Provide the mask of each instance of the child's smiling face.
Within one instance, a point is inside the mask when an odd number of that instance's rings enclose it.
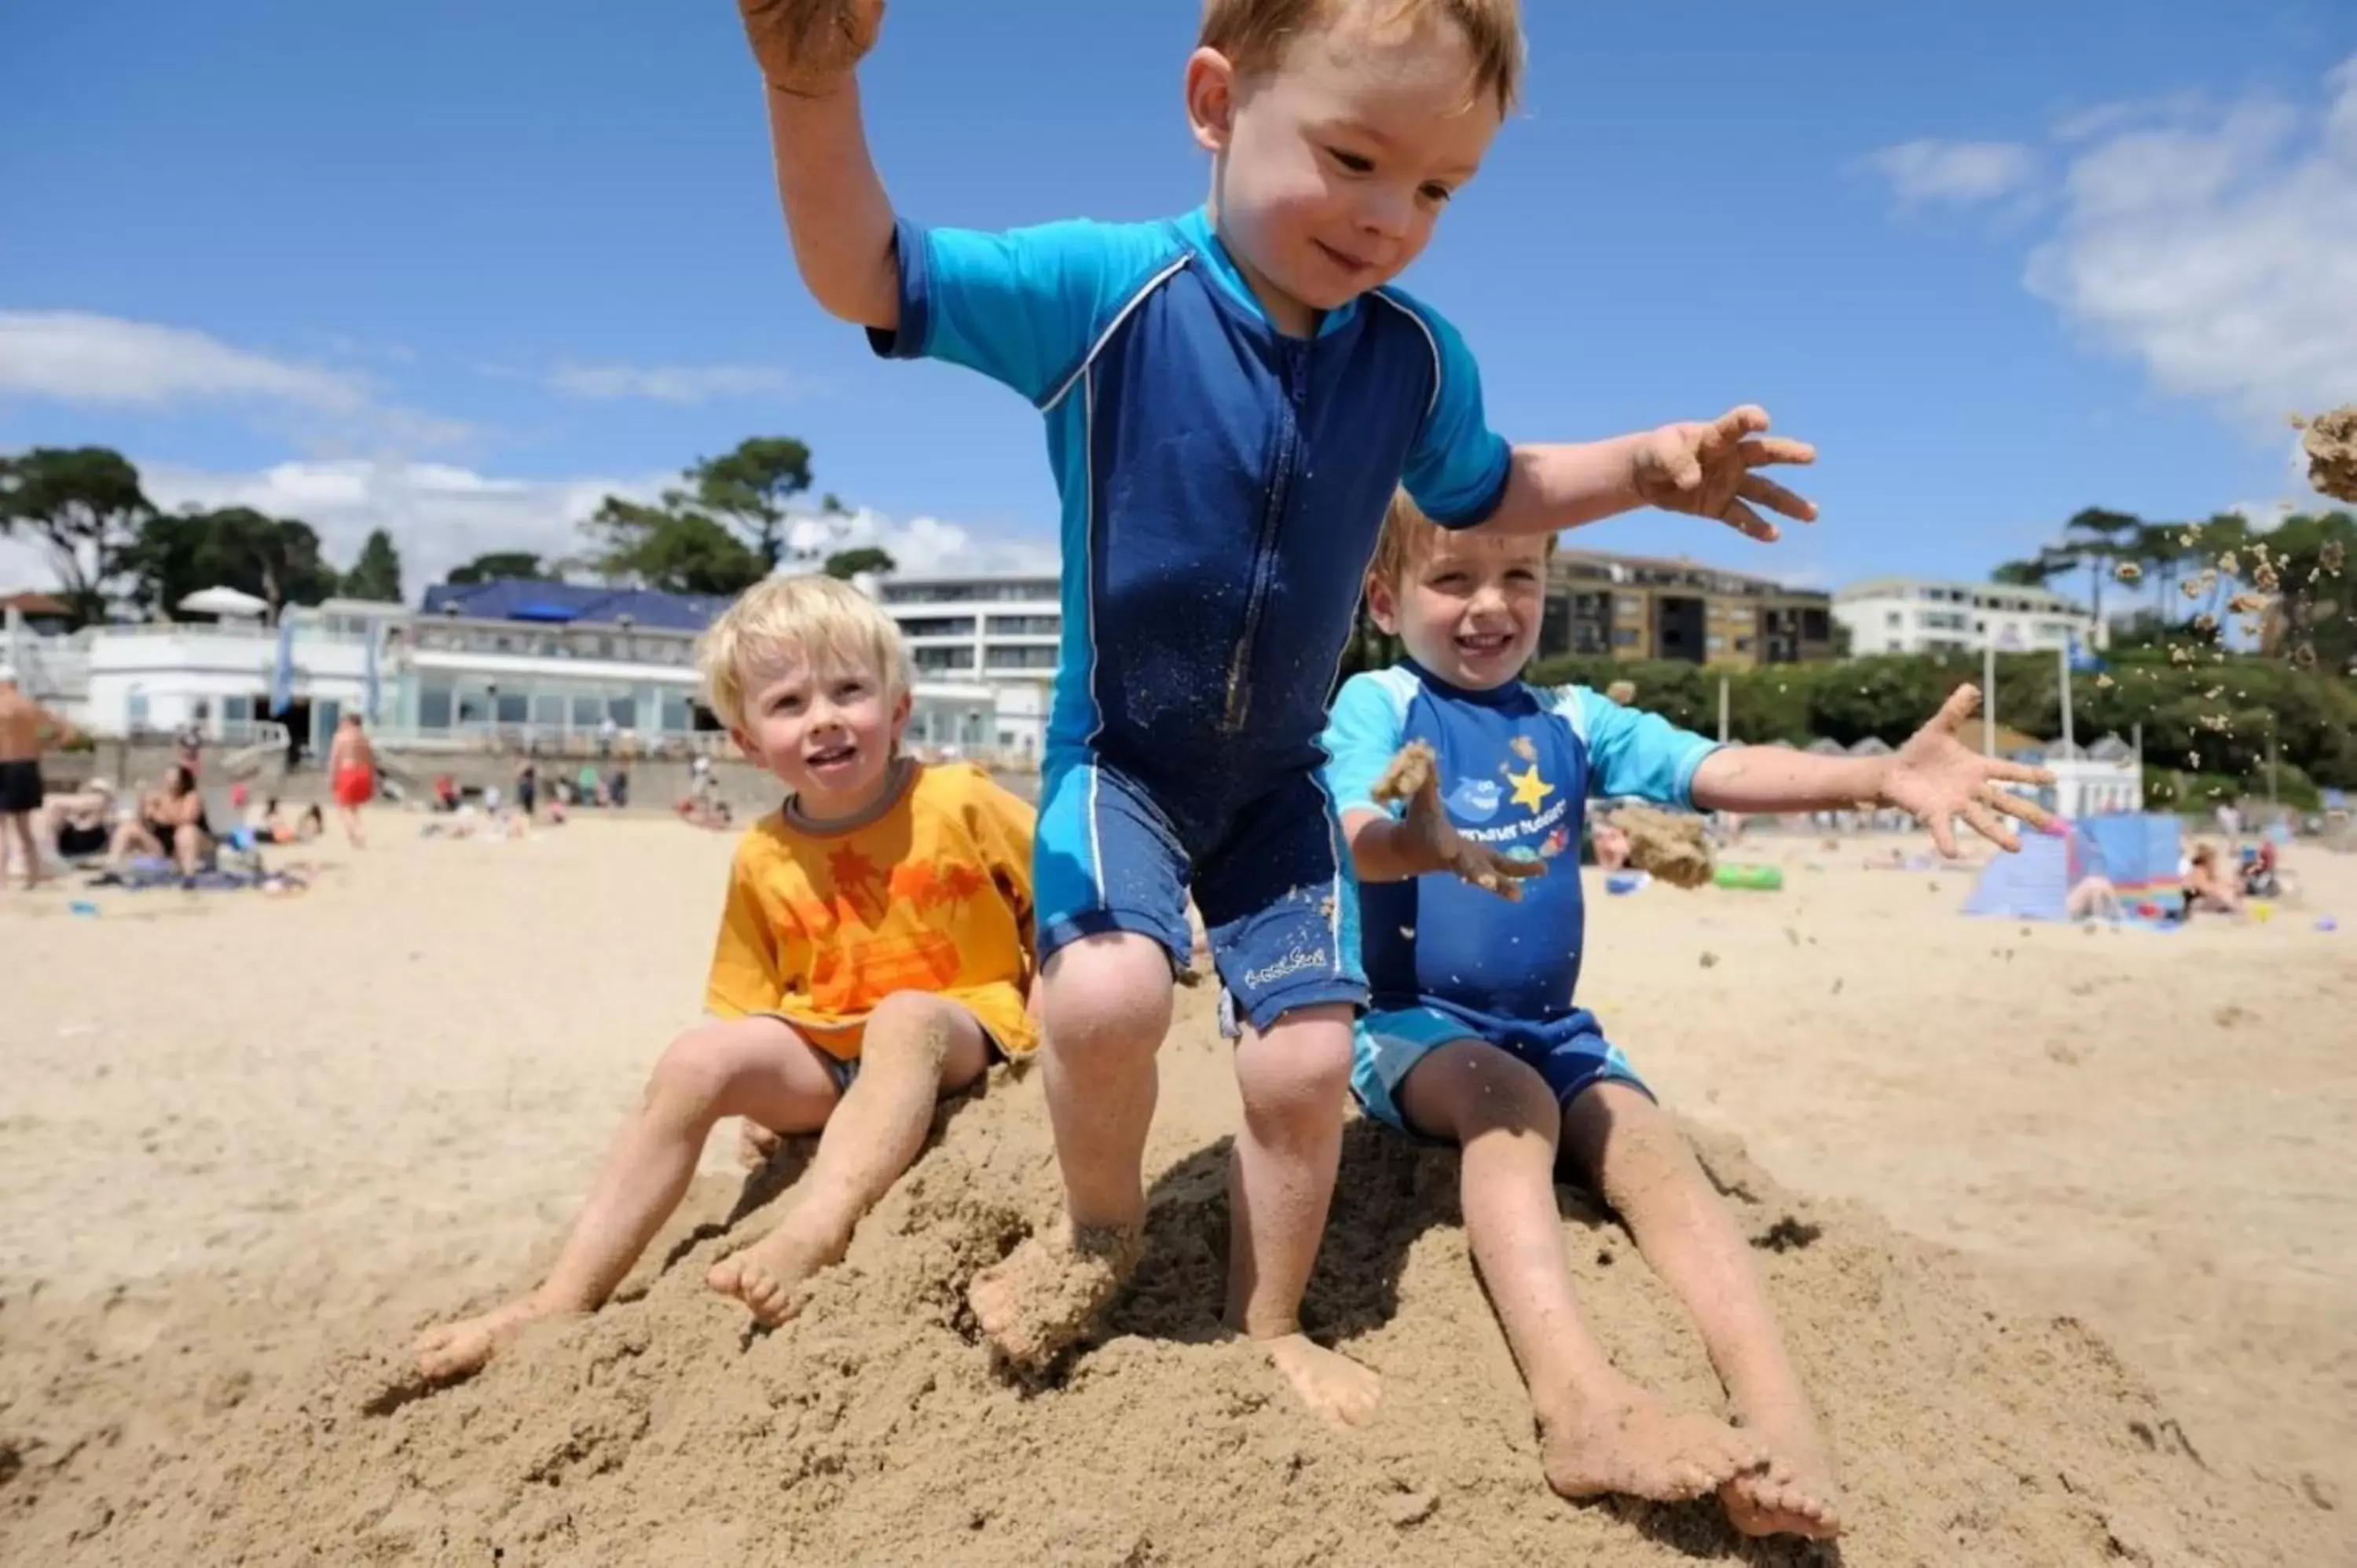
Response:
[[[1443,206],[1476,172],[1502,121],[1497,96],[1476,86],[1474,55],[1454,25],[1431,18],[1385,27],[1348,6],[1333,27],[1292,43],[1280,68],[1241,76],[1217,50],[1199,50],[1188,68],[1188,103],[1199,142],[1216,155],[1214,205],[1222,240],[1279,328],[1301,336],[1314,328],[1316,317],[1392,280],[1426,248]]]
[[[770,650],[744,669],[745,721],[734,736],[741,750],[787,785],[803,815],[822,821],[852,817],[875,805],[889,784],[893,762],[912,703],[906,693],[894,698],[876,672],[834,665],[814,666],[798,652]]]
[[[1534,652],[1545,609],[1546,539],[1442,533],[1408,561],[1395,584],[1374,579],[1369,585],[1370,612],[1384,631],[1400,637],[1409,655],[1426,671],[1452,685],[1469,690],[1489,690],[1515,680]]]

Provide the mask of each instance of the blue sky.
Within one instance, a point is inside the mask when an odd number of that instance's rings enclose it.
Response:
[[[882,363],[802,295],[775,213],[759,91],[730,5],[674,0],[418,0],[396,8],[222,0],[199,7],[86,0],[18,17],[0,69],[0,448],[90,441],[124,449],[167,500],[246,501],[314,521],[344,557],[372,522],[393,527],[417,590],[432,569],[503,544],[554,551],[606,489],[640,489],[748,434],[795,434],[814,447],[819,478],[911,566],[1049,559],[1055,507],[1035,417],[1016,397],[965,371]],[[1641,513],[1581,536],[1595,546],[1694,555],[1828,585],[1883,570],[1979,576],[2092,503],[2175,519],[2296,495],[2285,413],[2357,392],[2357,7],[2338,0],[1992,2],[1943,9],[1835,0],[1766,15],[1750,6],[1533,4],[1530,102],[1405,283],[1455,318],[1481,359],[1493,423],[1515,438],[1580,439],[1758,400],[1824,453],[1809,482],[1824,521],[1768,551],[1693,521]],[[898,204],[924,220],[1001,226],[1065,216],[1154,217],[1200,201],[1206,175],[1181,121],[1177,87],[1198,10],[1190,0],[897,0],[865,81],[875,146]],[[27,551],[0,542],[0,587],[44,575]]]

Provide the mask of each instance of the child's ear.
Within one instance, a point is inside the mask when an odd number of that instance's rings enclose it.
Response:
[[[1399,636],[1396,596],[1390,585],[1377,578],[1370,577],[1366,586],[1369,615],[1386,636]]]
[[[904,691],[899,696],[895,707],[891,723],[892,749],[896,755],[900,750],[906,728],[913,714],[913,693]]]
[[[762,757],[747,731],[739,727],[731,727],[728,733],[732,741],[744,759],[758,765],[761,764]]]
[[[1195,139],[1207,152],[1224,152],[1230,137],[1233,116],[1235,73],[1232,62],[1218,50],[1206,48],[1197,49],[1188,61],[1184,80],[1184,92],[1189,118]]]

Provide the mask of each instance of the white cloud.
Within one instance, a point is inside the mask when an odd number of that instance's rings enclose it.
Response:
[[[2025,145],[2008,142],[1954,142],[1927,139],[1908,142],[1869,154],[1863,166],[1885,177],[1900,202],[1975,205],[2023,191],[2037,179],[2040,165],[2037,153]]]
[[[697,366],[566,365],[551,371],[546,382],[552,389],[568,395],[600,400],[640,398],[681,405],[694,405],[719,399],[791,395],[806,389],[798,379],[777,368],[736,363]]]
[[[163,409],[230,402],[263,405],[347,445],[356,440],[413,447],[447,446],[465,440],[467,426],[382,403],[366,378],[328,366],[284,360],[234,347],[199,330],[83,312],[0,310],[0,397],[35,398],[95,407]]]
[[[2027,285],[2100,345],[2136,360],[2163,392],[2205,399],[2244,424],[2279,427],[2287,413],[2329,407],[2357,392],[2357,58],[2330,73],[2321,111],[2263,98],[2216,108],[2175,100],[2152,111],[2124,110],[2086,139],[2069,163],[2057,229],[2029,261]]]
[[[450,465],[412,462],[293,461],[253,472],[223,473],[143,463],[141,473],[149,497],[162,508],[248,506],[272,516],[302,519],[318,531],[330,561],[349,566],[371,529],[386,528],[403,556],[404,586],[413,600],[453,567],[489,551],[514,549],[554,558],[578,553],[583,544],[578,526],[608,493],[651,502],[677,479],[671,474],[587,476],[546,479],[504,478]],[[928,516],[902,521],[865,510],[828,524],[809,517],[796,522],[793,542],[799,548],[824,551],[873,543],[888,551],[905,575],[1003,570],[1053,571],[1058,554],[1051,540],[987,535]],[[29,542],[0,539],[0,587],[50,585],[55,578]]]

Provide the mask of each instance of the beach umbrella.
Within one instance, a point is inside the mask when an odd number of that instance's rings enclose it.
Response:
[[[182,612],[214,615],[237,618],[259,618],[267,613],[268,604],[261,598],[226,585],[216,585],[192,593],[182,599],[176,607]]]

